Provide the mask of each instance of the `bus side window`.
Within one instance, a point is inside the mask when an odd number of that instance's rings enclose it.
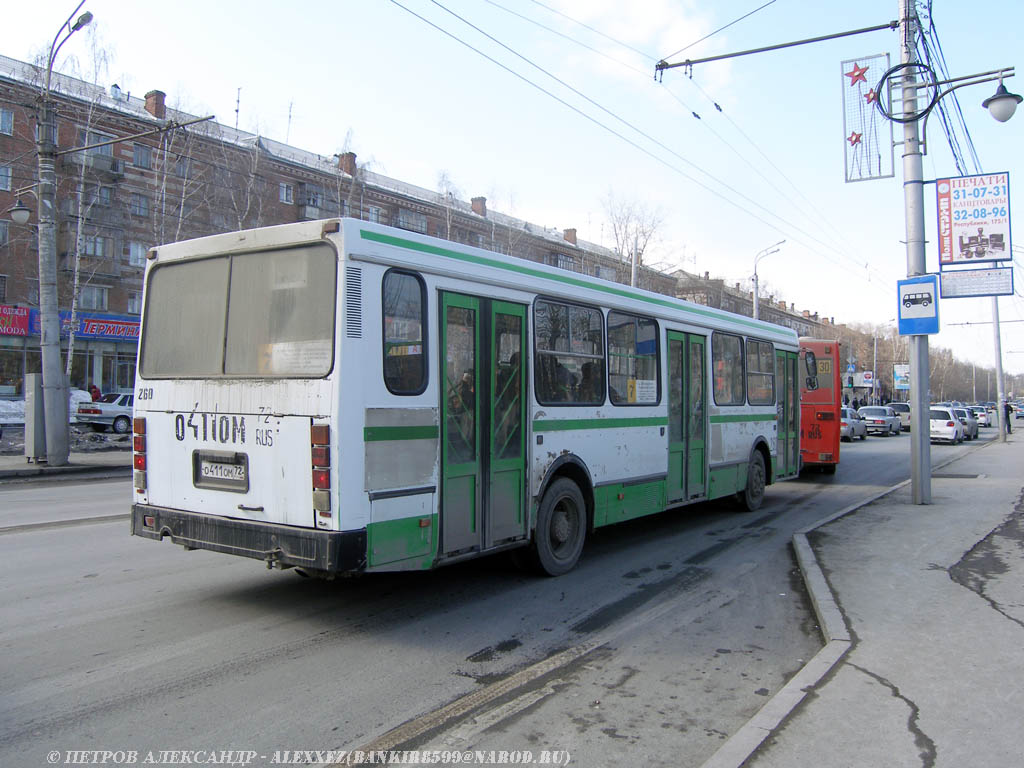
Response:
[[[716,332],[712,336],[712,360],[714,380],[713,385],[715,404],[720,405],[741,405],[745,404],[744,385],[743,346],[741,337]]]
[[[383,312],[383,379],[389,391],[397,395],[420,395],[426,388],[427,375],[424,330],[427,326],[425,320],[426,303],[424,286],[419,276],[411,273],[390,269],[384,276],[382,290]]]

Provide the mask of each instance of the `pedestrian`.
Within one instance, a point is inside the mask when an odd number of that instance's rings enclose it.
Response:
[[[848,394],[845,394],[843,398],[843,404],[848,407],[850,403],[849,396]]]
[[[94,402],[99,400],[101,396],[101,392],[99,388],[94,384],[96,383],[91,382],[88,387],[89,392],[92,400]]]
[[[1008,401],[1004,401],[1004,414],[1005,428],[1006,434],[1010,434],[1012,431],[1011,423],[1010,422],[1012,411],[1012,407]]]
[[[860,406],[858,398],[854,398],[852,405],[853,410],[858,410]]]

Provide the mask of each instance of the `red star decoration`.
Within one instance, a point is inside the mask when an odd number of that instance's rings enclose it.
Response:
[[[862,134],[851,132],[851,134],[847,139],[851,146],[851,147],[861,142]]]
[[[869,104],[877,100],[877,95],[875,91],[871,89],[863,96]]]
[[[850,85],[852,86],[859,82],[866,82],[865,74],[869,68],[865,67],[860,67],[855,63],[854,67],[850,72],[844,73],[844,74],[852,79]]]

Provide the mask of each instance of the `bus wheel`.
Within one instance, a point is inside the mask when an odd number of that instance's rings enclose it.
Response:
[[[587,517],[585,500],[577,485],[572,480],[563,477],[554,481],[545,494],[539,508],[534,540],[534,548],[540,571],[551,576],[561,575],[572,569],[577,563],[582,551],[586,533]]]
[[[763,457],[760,452],[755,450],[749,462],[747,473],[747,483],[745,489],[737,493],[737,498],[744,510],[753,512],[760,508],[764,498],[765,490],[765,479],[766,475]]]

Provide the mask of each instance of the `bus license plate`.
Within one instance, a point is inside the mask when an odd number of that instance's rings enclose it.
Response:
[[[230,482],[245,482],[245,466],[241,464],[231,464],[202,460],[200,464],[200,473],[204,478],[222,480],[226,480]]]
[[[248,490],[248,457],[245,453],[229,452],[195,451],[193,455],[193,483],[195,487],[246,493]]]

